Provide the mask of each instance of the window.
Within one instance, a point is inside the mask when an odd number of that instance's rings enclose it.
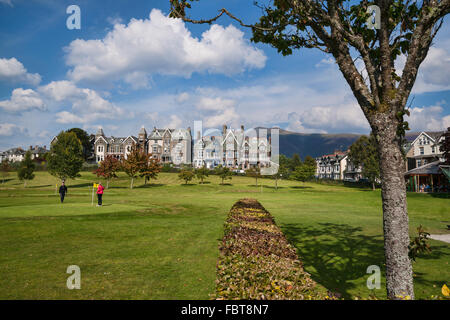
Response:
[[[420,153],[420,155],[424,155],[424,147],[420,147],[419,149]]]
[[[97,150],[99,151],[97,152],[103,152],[104,148],[101,144],[100,147],[99,145]]]
[[[158,151],[158,147],[157,146],[153,146],[152,150],[153,148],[153,153],[157,153]]]
[[[419,160],[421,159],[417,160],[417,166],[420,167],[421,165],[421,160]]]
[[[432,146],[432,153],[435,153],[435,146]]]

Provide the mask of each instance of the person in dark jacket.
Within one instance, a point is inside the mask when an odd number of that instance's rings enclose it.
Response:
[[[67,188],[64,181],[63,181],[59,189],[60,199],[62,204],[64,201],[65,195],[67,192]]]
[[[98,205],[96,206],[102,206],[102,198],[104,190],[104,188],[100,182],[98,185],[97,193],[98,201]]]

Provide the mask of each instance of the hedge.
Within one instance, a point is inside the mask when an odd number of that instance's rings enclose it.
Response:
[[[224,236],[220,246],[220,253],[217,265],[216,291],[211,297],[215,299],[249,299],[253,300],[270,299],[324,299],[328,297],[318,291],[317,285],[303,268],[301,263],[298,259],[295,248],[291,246],[271,215],[256,199],[241,199],[233,205],[229,213],[225,226]]]

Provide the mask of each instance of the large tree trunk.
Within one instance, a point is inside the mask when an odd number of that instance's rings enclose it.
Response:
[[[394,117],[387,114],[376,114],[371,122],[378,144],[378,148],[380,159],[380,165],[383,212],[384,245],[385,251],[387,295],[389,299],[414,298],[412,267],[408,254],[409,236],[409,220],[407,210],[406,192],[404,176],[404,163],[400,139],[397,135],[397,126],[398,122]]]

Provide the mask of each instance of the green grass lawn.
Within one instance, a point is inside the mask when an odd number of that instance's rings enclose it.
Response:
[[[386,297],[383,279],[381,290],[369,291],[366,286],[366,270],[369,265],[378,265],[383,268],[382,214],[380,192],[364,189],[287,181],[279,181],[279,190],[274,190],[274,180],[260,179],[263,188],[254,186],[254,179],[236,176],[226,185],[220,185],[218,177],[210,176],[204,185],[193,184],[183,185],[176,174],[161,173],[159,179],[146,186],[139,178],[133,191],[129,189],[129,181],[123,174],[105,191],[103,207],[91,206],[92,183],[99,180],[89,173],[83,173],[79,179],[67,181],[69,191],[64,204],[59,204],[59,197],[55,192],[56,178],[39,171],[25,189],[13,174],[0,188],[0,299],[207,299],[214,290],[215,266],[218,254],[218,242],[223,234],[223,223],[232,204],[240,198],[249,197],[258,199],[271,213],[290,241],[297,249],[306,269],[319,284],[348,298],[373,294],[380,298]],[[450,244],[429,240],[433,250],[431,254],[421,256],[414,264],[416,297],[426,299],[439,294],[442,285],[450,280]],[[431,233],[446,233],[445,226],[450,222],[450,199],[421,194],[408,194],[411,236],[417,235],[415,228],[421,224]],[[68,265],[78,265],[81,269],[81,290],[68,290],[66,285]]]

